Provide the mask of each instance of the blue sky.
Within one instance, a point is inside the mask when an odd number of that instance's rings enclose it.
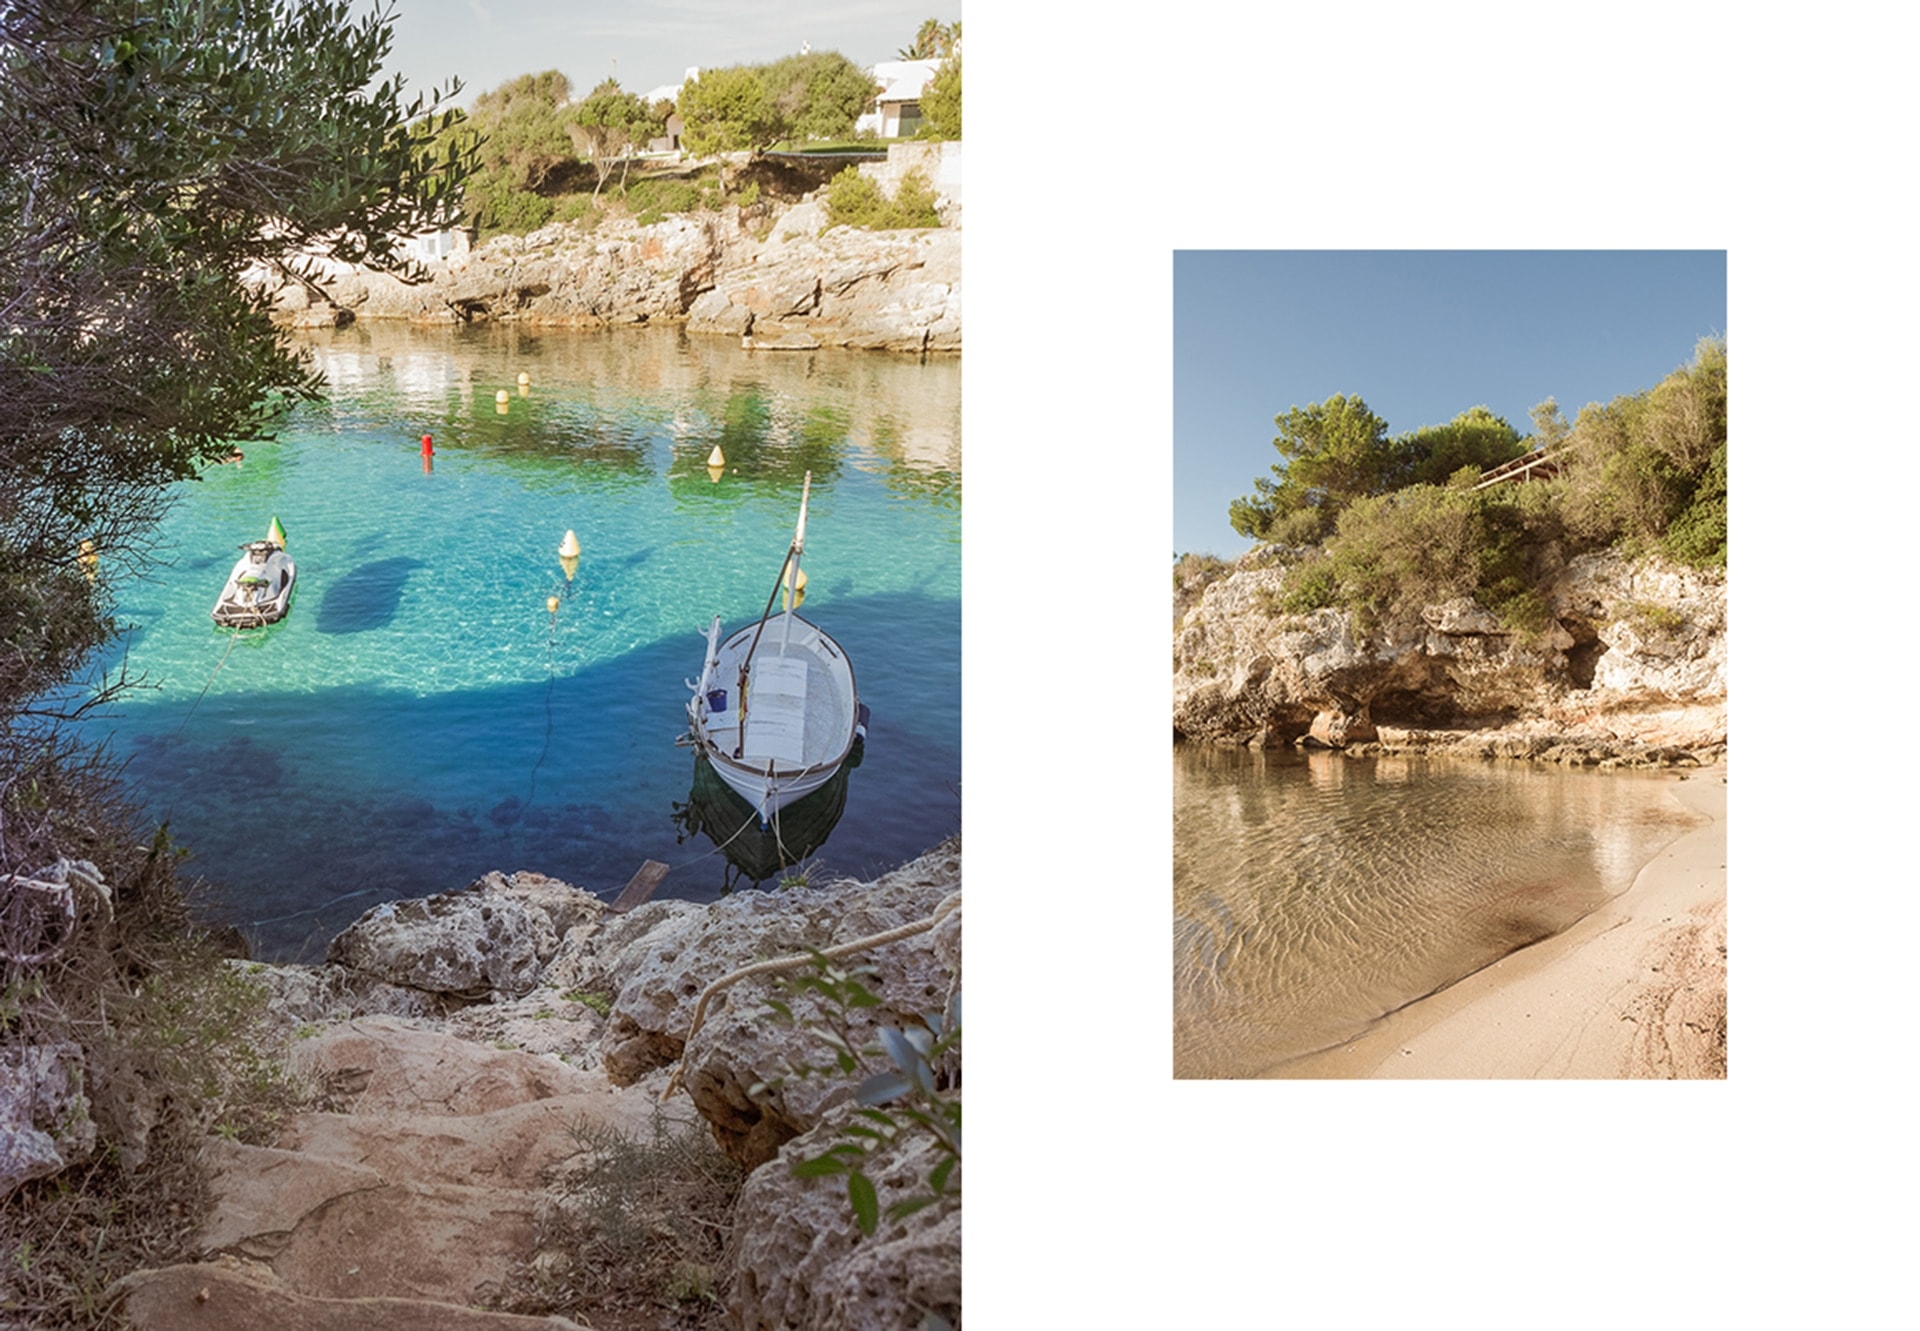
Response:
[[[1725,251],[1219,251],[1177,251],[1174,256],[1174,549],[1233,557],[1251,546],[1227,522],[1227,508],[1279,459],[1272,445],[1275,415],[1342,393],[1361,396],[1395,433],[1449,420],[1465,409],[1484,404],[1525,434],[1532,406],[1553,396],[1569,421],[1586,404],[1644,390],[1690,358],[1699,337],[1727,333]]]
[[[920,0],[836,0],[803,6],[787,0],[396,0],[391,68],[403,76],[410,90],[423,94],[456,75],[465,83],[461,103],[520,75],[559,68],[581,95],[609,76],[634,93],[681,81],[688,68],[765,62],[800,51],[804,43],[816,51],[838,51],[862,67],[894,58],[929,16],[948,23],[961,18],[960,4]],[[355,0],[354,13],[369,11],[374,0]]]

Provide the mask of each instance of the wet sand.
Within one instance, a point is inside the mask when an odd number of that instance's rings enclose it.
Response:
[[[1282,1078],[1725,1078],[1726,766],[1693,771],[1672,786],[1676,800],[1710,820],[1686,833],[1641,870],[1628,890],[1560,935],[1523,949],[1391,1015],[1363,1035],[1337,1048],[1291,1062],[1271,1075]]]

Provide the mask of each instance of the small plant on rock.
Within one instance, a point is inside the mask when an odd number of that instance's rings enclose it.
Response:
[[[788,1002],[769,998],[766,1005],[786,1023],[812,1027],[832,1054],[828,1061],[793,1068],[793,1077],[862,1075],[856,1090],[857,1112],[833,1142],[792,1166],[796,1178],[843,1177],[856,1224],[864,1236],[876,1234],[883,1212],[869,1166],[878,1153],[921,1134],[931,1139],[937,1158],[918,1187],[884,1207],[884,1218],[895,1222],[943,1199],[958,1199],[960,1190],[953,1176],[961,1158],[962,1126],[957,1074],[948,1079],[940,1069],[957,1064],[961,1033],[959,996],[955,995],[951,1025],[938,1014],[922,1014],[917,1025],[878,1028],[877,1043],[862,1043],[852,1034],[851,1012],[878,1007],[882,1001],[865,982],[875,973],[869,966],[846,971],[817,956],[811,970],[782,981],[791,995],[812,994],[818,997],[821,1017],[801,1022]],[[752,1089],[757,1096],[771,1087],[761,1083]]]

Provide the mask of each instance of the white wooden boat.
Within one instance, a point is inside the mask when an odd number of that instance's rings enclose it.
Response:
[[[865,729],[852,666],[844,650],[823,629],[798,615],[794,589],[803,585],[799,574],[811,473],[804,480],[801,508],[793,540],[762,618],[724,638],[718,615],[709,627],[704,667],[688,704],[690,742],[723,780],[751,806],[763,826],[783,807],[826,784],[846,761]]]
[[[297,572],[294,560],[285,550],[285,534],[276,516],[270,523],[268,538],[241,545],[242,555],[234,566],[211,614],[216,624],[226,627],[245,628],[272,624],[285,616],[292,600]]]

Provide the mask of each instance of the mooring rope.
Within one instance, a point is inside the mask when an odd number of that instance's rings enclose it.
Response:
[[[241,635],[242,630],[236,627],[230,635],[228,644],[219,661],[182,721],[176,736],[185,729],[198,705],[204,698],[230,656]]]
[[[554,617],[550,615],[550,623],[547,654],[548,680],[545,699],[546,728],[541,751],[530,773],[529,792],[526,804],[527,809],[531,808],[534,800],[538,773],[549,751],[553,729],[553,707],[552,698],[556,677],[554,659],[556,630]]]
[[[713,981],[700,995],[687,1033],[683,1040],[683,1056],[661,1097],[662,1103],[681,1088],[685,1066],[684,1049],[701,1027],[709,1004],[713,997],[739,981],[753,976],[794,970],[820,960],[832,960],[929,931],[961,906],[961,893],[957,891],[945,897],[928,917],[912,923],[820,950],[767,960],[740,968]]]

